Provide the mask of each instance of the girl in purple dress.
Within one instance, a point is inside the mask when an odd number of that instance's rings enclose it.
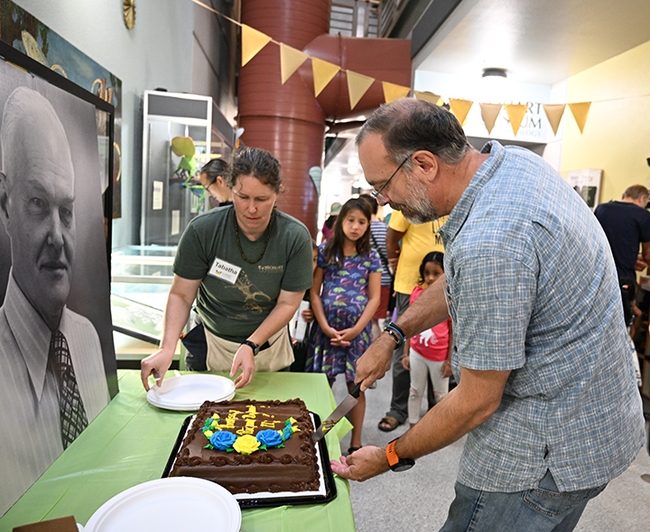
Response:
[[[349,391],[353,388],[356,372],[356,362],[370,344],[371,320],[380,302],[381,264],[379,255],[370,245],[369,227],[371,215],[368,203],[364,199],[354,198],[344,204],[334,226],[334,236],[319,246],[317,265],[314,275],[314,282],[310,292],[311,304],[316,321],[310,335],[310,346],[305,371],[326,373],[331,386],[338,374],[344,373]],[[350,444],[350,453],[361,446],[361,433],[365,407],[365,398],[362,392],[358,403],[348,416],[354,427]]]

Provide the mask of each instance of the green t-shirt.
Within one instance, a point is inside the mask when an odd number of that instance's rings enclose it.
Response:
[[[197,310],[209,331],[222,338],[237,342],[242,341],[252,334],[274,308],[281,290],[292,292],[302,292],[310,288],[313,280],[311,236],[305,225],[294,218],[277,210],[274,211],[268,246],[261,260],[254,265],[243,260],[236,240],[234,207],[230,205],[212,210],[192,220],[184,232],[179,243],[173,267],[174,274],[186,279],[202,279],[197,296]],[[264,248],[266,233],[253,243],[239,230],[240,242],[245,255],[250,260],[255,260]]]

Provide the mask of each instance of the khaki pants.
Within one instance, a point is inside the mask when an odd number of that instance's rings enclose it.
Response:
[[[283,327],[280,331],[271,336],[268,341],[271,346],[266,349],[262,350],[254,358],[256,371],[268,371],[272,372],[281,370],[291,365],[294,360],[293,352],[287,328]],[[241,344],[236,342],[229,341],[214,335],[206,327],[205,331],[208,348],[207,359],[207,367],[209,371],[230,371],[235,355]]]

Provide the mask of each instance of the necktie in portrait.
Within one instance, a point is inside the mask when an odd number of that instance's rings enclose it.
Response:
[[[88,425],[87,415],[81,398],[71,358],[68,342],[61,331],[57,329],[52,336],[49,351],[49,361],[57,382],[57,395],[59,403],[62,441],[65,450],[74,440]]]

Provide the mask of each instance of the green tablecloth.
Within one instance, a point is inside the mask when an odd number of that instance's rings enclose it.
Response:
[[[120,392],[90,425],[0,520],[0,532],[10,531],[16,526],[44,520],[73,515],[78,523],[84,525],[99,507],[118,493],[143,482],[160,478],[187,413],[162,410],[152,406],[147,402],[138,371],[121,369],[118,373]],[[241,532],[318,531],[354,531],[354,523],[347,482],[335,476],[338,496],[329,503],[304,506],[286,506],[268,509],[244,510]],[[251,385],[237,392],[234,400],[252,398],[261,400],[272,399],[285,400],[298,397],[304,400],[308,409],[324,418],[336,405],[324,374],[281,373],[265,373],[257,372]],[[340,438],[351,426],[344,420],[337,425],[338,434],[332,431],[326,437],[330,458],[340,457]],[[151,515],[151,529],[156,530],[156,520],[165,517]]]

